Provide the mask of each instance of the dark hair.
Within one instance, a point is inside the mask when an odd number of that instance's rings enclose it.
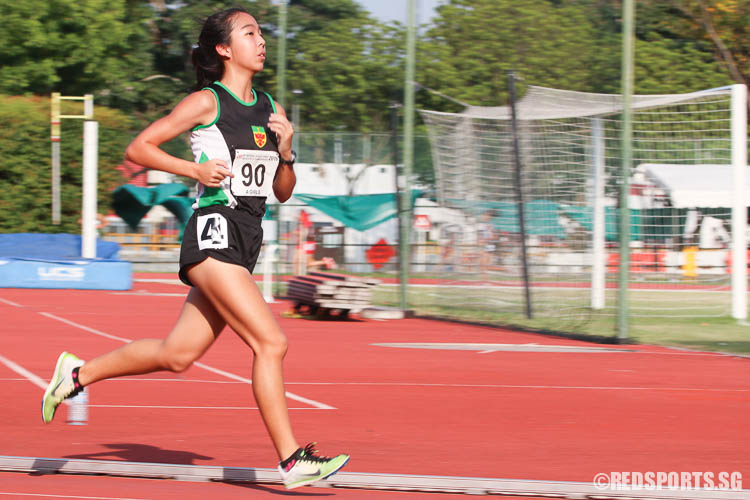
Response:
[[[235,16],[241,13],[249,13],[244,8],[235,7],[214,14],[208,17],[204,22],[197,45],[192,50],[192,62],[195,68],[197,81],[196,90],[202,89],[212,82],[222,78],[224,71],[224,65],[223,60],[217,52],[215,46],[223,44],[228,45],[230,41],[230,36],[232,29],[232,21]]]

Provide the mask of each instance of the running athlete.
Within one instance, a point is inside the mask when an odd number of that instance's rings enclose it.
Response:
[[[211,15],[205,22],[192,57],[200,89],[185,97],[169,115],[154,122],[136,137],[126,150],[127,159],[148,167],[196,179],[199,187],[193,214],[186,227],[181,248],[179,278],[191,287],[175,326],[165,339],[141,339],[86,362],[67,352],[61,353],[42,402],[42,421],[50,423],[59,404],[92,383],[109,378],[167,370],[181,373],[204,354],[228,324],[253,351],[252,386],[262,417],[280,460],[279,469],[284,485],[290,489],[309,484],[334,474],[350,459],[345,453],[332,458],[317,455],[312,445],[301,448],[293,435],[285,397],[282,366],[288,343],[251,276],[262,244],[261,220],[264,214],[266,199],[272,192],[281,203],[289,199],[296,182],[293,166],[296,156],[291,147],[293,128],[282,107],[267,94],[252,87],[252,78],[265,67],[266,45],[257,21],[246,10],[234,8]],[[168,155],[158,146],[189,130],[194,163]]]

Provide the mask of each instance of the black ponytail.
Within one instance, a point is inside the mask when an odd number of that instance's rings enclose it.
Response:
[[[240,13],[249,13],[243,8],[231,8],[211,15],[205,20],[199,38],[198,43],[193,49],[191,57],[196,73],[196,90],[200,90],[213,82],[222,78],[224,71],[224,61],[216,51],[216,45],[229,45],[233,18]]]

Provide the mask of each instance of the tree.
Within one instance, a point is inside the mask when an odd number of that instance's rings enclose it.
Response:
[[[715,58],[724,66],[732,81],[746,84],[750,83],[750,3],[745,1],[727,0],[671,0],[667,2],[648,1],[646,6],[657,15],[659,28],[672,36],[705,41],[711,44]]]
[[[301,105],[306,129],[330,130],[340,128],[365,132],[387,129],[390,118],[389,105],[403,85],[403,38],[397,29],[377,24],[366,18],[349,18],[330,25],[326,30],[300,33],[290,53],[290,80],[295,87],[303,90]]]
[[[461,101],[476,105],[499,105],[507,102],[507,71],[513,69],[527,82],[539,85],[581,90],[591,90],[590,67],[597,49],[594,42],[593,25],[585,10],[578,2],[551,2],[547,0],[453,0],[438,8],[438,15],[419,50],[418,75],[419,82]]]
[[[116,101],[129,99],[128,94],[134,83],[150,74],[151,63],[149,34],[144,22],[151,14],[146,2],[119,0],[26,0],[22,2],[10,0],[0,0],[4,17],[4,29],[0,29],[0,45],[4,46],[0,58],[0,91],[9,94],[46,94],[57,90],[66,95],[80,95],[99,91],[99,97]]]
[[[668,2],[649,1],[637,3],[635,35],[635,92],[640,94],[669,93],[681,93],[725,85],[730,81],[726,72],[715,58],[711,45],[699,37],[679,33],[670,26],[676,21],[675,12]],[[622,25],[621,21],[622,5],[621,0],[587,0],[589,10],[596,29],[597,45],[600,49],[593,65],[596,92],[616,93],[621,91],[620,77],[622,50]]]
[[[507,69],[513,69],[526,83],[574,90],[616,94],[621,88],[622,29],[621,20],[622,4],[620,0],[453,0],[439,8],[435,27],[429,30],[421,48],[418,81],[453,98],[476,105],[499,105],[507,102]],[[636,93],[679,93],[728,84],[726,73],[717,62],[710,46],[701,37],[678,31],[674,24],[674,7],[664,8],[665,2],[652,1],[638,4],[636,31]],[[455,105],[440,97],[422,95],[421,99],[435,109],[455,110]]]

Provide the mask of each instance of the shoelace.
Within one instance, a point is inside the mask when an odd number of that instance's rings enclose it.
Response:
[[[312,462],[326,462],[332,459],[329,457],[321,456],[317,455],[317,451],[315,448],[316,443],[312,442],[314,443],[310,443],[305,447],[300,455],[299,460],[307,461]]]

